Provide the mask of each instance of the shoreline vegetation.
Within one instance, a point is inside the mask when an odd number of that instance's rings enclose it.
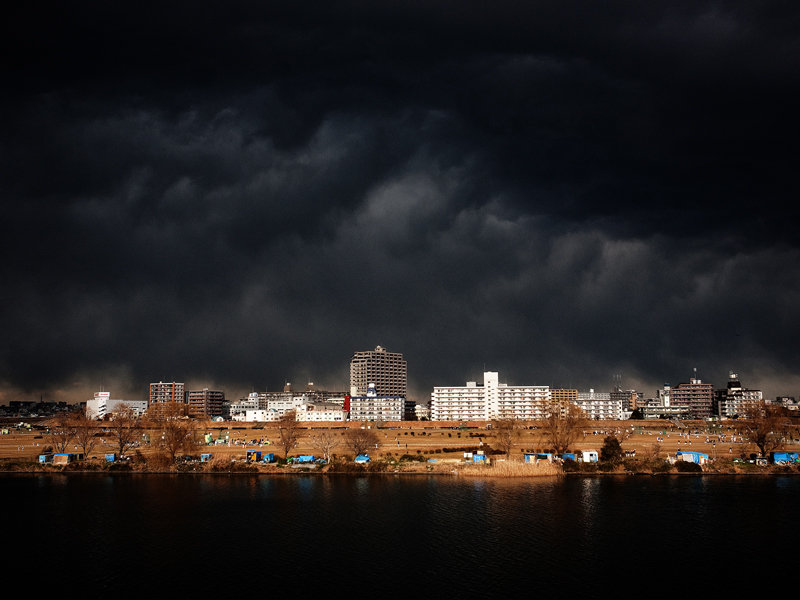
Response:
[[[679,461],[673,464],[666,461],[653,463],[632,459],[617,463],[574,463],[567,461],[563,464],[542,460],[538,464],[512,460],[496,460],[487,466],[449,460],[433,463],[421,462],[416,460],[398,461],[375,460],[363,465],[354,463],[351,458],[339,458],[326,464],[293,464],[282,462],[265,464],[233,459],[213,459],[206,463],[190,460],[169,464],[159,461],[126,461],[109,463],[96,459],[85,460],[59,465],[0,458],[0,473],[33,474],[162,474],[215,475],[370,475],[436,475],[472,478],[509,478],[635,476],[692,475],[699,476],[722,475],[753,475],[760,476],[781,475],[800,475],[800,465],[760,465],[729,461],[703,465]]]

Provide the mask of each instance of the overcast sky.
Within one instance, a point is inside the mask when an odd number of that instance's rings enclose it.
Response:
[[[7,14],[2,26],[0,292],[0,401],[37,398],[80,402],[102,386],[115,397],[144,398],[150,381],[185,381],[188,387],[222,387],[230,396],[313,380],[319,388],[347,389],[351,355],[379,345],[406,355],[412,397],[427,403],[433,385],[461,385],[492,369],[506,382],[609,390],[616,379],[651,396],[665,381],[676,385],[694,375],[723,388],[730,369],[767,396],[799,395],[800,241],[797,230],[800,51],[800,8],[796,2],[401,2],[23,3]]]

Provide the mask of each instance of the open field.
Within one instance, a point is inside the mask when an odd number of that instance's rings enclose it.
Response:
[[[735,422],[724,422],[712,425],[702,422],[683,422],[680,427],[668,421],[594,421],[583,430],[583,434],[573,446],[573,450],[600,450],[605,436],[611,432],[621,438],[623,450],[635,452],[637,457],[652,455],[663,457],[674,454],[677,450],[693,450],[706,453],[712,458],[735,458],[757,450],[745,441],[735,428]],[[389,455],[397,457],[404,454],[454,458],[461,456],[462,449],[489,450],[498,447],[492,430],[484,423],[440,423],[424,422],[388,422],[375,429],[380,441],[379,447],[369,452],[374,459]],[[282,456],[277,428],[269,423],[208,422],[196,421],[197,438],[201,440],[206,433],[221,442],[211,445],[201,444],[193,453],[210,452],[219,457],[244,458],[246,451],[256,449]],[[17,421],[1,424],[9,433],[0,436],[0,459],[35,460],[47,446],[54,445],[44,420],[30,420],[31,430],[16,428]],[[343,439],[332,453],[342,455],[350,454],[344,444],[344,433],[347,428],[361,427],[359,423],[337,424],[315,424],[304,424],[298,443],[289,455],[321,454],[311,441],[314,433],[327,429]],[[522,429],[514,445],[512,456],[520,457],[523,451],[546,451],[548,444],[542,431],[531,424]],[[90,456],[99,457],[115,451],[112,438],[106,433],[99,436],[99,442]],[[159,451],[156,442],[160,434],[155,430],[147,432],[152,443],[141,443],[137,449],[146,457]],[[800,433],[794,431],[786,450],[800,450]],[[78,448],[72,443],[68,451],[79,452]]]

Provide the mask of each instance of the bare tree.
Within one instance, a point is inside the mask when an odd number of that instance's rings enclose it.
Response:
[[[75,440],[77,444],[82,450],[84,457],[88,458],[90,453],[94,450],[98,442],[97,434],[102,431],[96,420],[88,417],[85,412],[81,411],[73,415],[73,425],[75,429]]]
[[[762,400],[749,403],[744,407],[745,419],[742,423],[743,435],[758,448],[761,455],[766,456],[771,452],[779,449],[783,446],[786,433],[791,425],[783,407],[765,402]]]
[[[649,463],[651,464],[657,461],[662,460],[661,453],[662,447],[660,442],[655,442],[644,448],[642,453],[642,457],[645,463]]]
[[[346,447],[354,452],[356,456],[364,454],[370,449],[378,447],[379,441],[379,437],[372,429],[368,429],[365,425],[358,428],[349,429],[344,433]]]
[[[300,436],[300,426],[296,418],[295,411],[291,410],[286,412],[277,422],[279,437],[279,442],[284,454],[284,459],[287,459],[289,453],[295,446]]]
[[[312,447],[323,455],[323,457],[326,462],[330,461],[330,456],[332,452],[338,445],[340,441],[331,431],[326,429],[327,430],[318,431],[313,434],[311,439]]]
[[[160,409],[151,416],[152,427],[160,433],[159,445],[166,452],[173,464],[177,454],[182,451],[189,452],[196,448],[195,429],[194,423],[187,414],[187,407],[184,403],[176,402],[161,403]]]
[[[109,433],[114,440],[116,448],[120,458],[124,457],[127,451],[133,448],[141,438],[143,427],[141,419],[131,407],[122,407],[111,413],[107,428]]]
[[[517,419],[509,418],[501,418],[492,421],[492,429],[494,433],[495,440],[498,446],[505,454],[508,459],[512,449],[516,440],[520,437],[521,433],[520,423]]]
[[[581,409],[573,403],[566,400],[552,399],[548,405],[547,410],[547,415],[542,425],[545,436],[549,444],[557,454],[562,454],[568,451],[581,435],[586,419],[585,415]]]
[[[64,454],[75,437],[76,432],[74,423],[73,414],[62,411],[50,420],[48,424],[50,432],[50,440],[56,452]]]

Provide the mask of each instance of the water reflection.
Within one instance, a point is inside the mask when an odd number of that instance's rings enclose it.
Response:
[[[800,478],[601,477],[536,480],[499,480],[440,477],[253,477],[119,476],[0,477],[1,496],[34,518],[4,520],[4,534],[17,545],[21,557],[41,556],[43,539],[47,556],[74,556],[96,568],[59,569],[59,587],[92,585],[97,590],[142,594],[180,584],[186,594],[207,592],[220,571],[217,567],[203,573],[178,568],[130,580],[130,564],[181,565],[180,559],[194,563],[212,550],[222,565],[265,553],[270,565],[269,593],[280,593],[282,582],[302,582],[306,594],[330,593],[330,576],[309,576],[309,565],[337,565],[356,578],[360,592],[418,595],[421,588],[430,596],[501,597],[526,593],[596,597],[619,582],[619,574],[630,557],[645,564],[669,565],[671,560],[703,565],[705,571],[722,572],[741,558],[742,548],[762,547],[765,542],[794,538],[799,531],[793,508],[800,499]],[[228,567],[225,593],[253,594],[249,568]],[[625,581],[631,588],[650,585],[647,572],[629,569]],[[9,569],[34,578],[33,562],[18,558],[10,560]],[[722,581],[717,593],[736,592]]]

